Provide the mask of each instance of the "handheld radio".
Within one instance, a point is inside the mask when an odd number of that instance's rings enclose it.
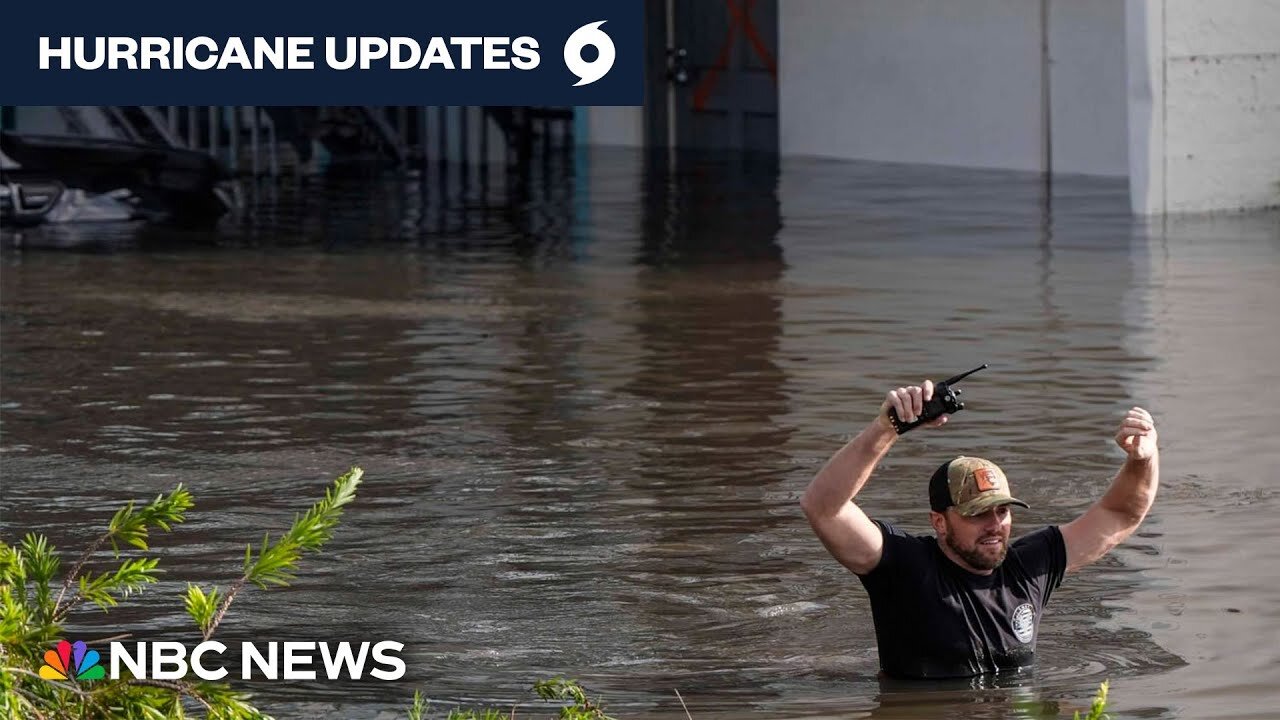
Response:
[[[922,424],[929,422],[945,414],[953,414],[965,408],[964,403],[959,400],[958,395],[963,391],[950,387],[970,375],[988,367],[985,363],[979,367],[947,379],[935,385],[933,395],[929,401],[924,403],[921,414],[915,421],[908,423],[901,421],[898,416],[895,408],[889,408],[888,416],[893,427],[899,436]]]

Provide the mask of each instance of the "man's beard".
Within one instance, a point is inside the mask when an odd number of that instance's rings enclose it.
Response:
[[[1008,545],[1002,535],[998,555],[991,555],[983,552],[982,537],[972,548],[962,548],[953,542],[951,534],[949,533],[944,536],[943,540],[951,550],[971,567],[980,570],[993,570],[999,566],[1006,557]]]

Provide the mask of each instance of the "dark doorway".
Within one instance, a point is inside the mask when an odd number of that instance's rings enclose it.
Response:
[[[646,6],[648,61],[648,100],[646,106],[646,143],[651,147],[675,146],[685,149],[776,152],[778,148],[778,25],[777,0],[701,0],[692,3],[675,0],[648,0]]]

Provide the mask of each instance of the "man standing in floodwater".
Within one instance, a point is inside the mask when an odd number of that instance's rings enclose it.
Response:
[[[932,396],[934,384],[926,379],[921,386],[904,387],[888,392],[875,420],[828,461],[807,488],[800,503],[816,534],[833,557],[858,576],[870,596],[882,671],[896,678],[963,677],[1032,665],[1041,612],[1066,572],[1075,571],[1099,559],[1138,528],[1154,501],[1158,486],[1159,464],[1156,429],[1151,415],[1140,407],[1129,409],[1114,438],[1128,456],[1106,493],[1078,518],[1063,526],[1048,526],[1009,543],[1012,519],[1010,505],[1029,506],[1012,496],[1005,474],[992,461],[971,457],[957,457],[940,466],[929,481],[930,521],[937,536],[910,536],[888,523],[870,519],[853,500],[898,437],[886,413],[892,408],[903,422],[915,422]],[[949,420],[945,414],[921,427],[939,428]]]

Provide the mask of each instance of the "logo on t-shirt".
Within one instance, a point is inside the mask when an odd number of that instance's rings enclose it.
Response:
[[[1018,640],[1025,644],[1030,643],[1034,634],[1034,612],[1031,603],[1024,603],[1015,609],[1012,615],[1012,624],[1014,633]]]

